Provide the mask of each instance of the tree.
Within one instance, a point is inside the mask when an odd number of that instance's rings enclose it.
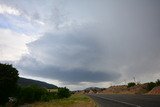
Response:
[[[18,70],[11,65],[9,64],[4,64],[0,63],[0,104],[3,104],[8,101],[8,97],[9,97],[14,95],[17,88],[17,81],[19,77],[18,76]]]
[[[32,86],[21,87],[20,91],[18,95],[19,95],[18,98],[20,99],[21,103],[25,102],[29,102],[40,101],[42,96],[47,95],[47,90],[46,89],[35,85],[30,85]]]
[[[156,86],[160,86],[160,79],[157,79],[156,83],[155,81],[156,85]]]
[[[128,87],[132,87],[136,85],[134,82],[129,82],[131,83],[128,83],[127,87],[130,88]]]
[[[71,93],[68,88],[64,87],[65,88],[58,88],[58,94],[57,92],[58,98],[67,98],[71,96]]]
[[[148,82],[150,83],[147,83],[147,90],[149,91],[153,89],[155,86],[156,88],[156,83],[152,82]]]

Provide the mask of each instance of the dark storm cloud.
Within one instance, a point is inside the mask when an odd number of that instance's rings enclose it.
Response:
[[[85,69],[79,68],[71,69],[67,69],[54,66],[45,65],[39,62],[35,59],[30,57],[26,57],[26,56],[22,58],[17,67],[25,73],[28,74],[32,74],[32,76],[35,76],[47,78],[58,80],[64,83],[71,84],[75,84],[82,82],[97,82],[110,81],[114,81],[115,78],[119,78],[120,76],[120,74],[119,73],[115,73],[111,71],[93,71]]]
[[[94,65],[97,65],[98,62],[104,58],[102,57],[108,54],[103,50],[103,49],[94,36],[97,34],[93,32],[89,32],[89,29],[87,30],[84,29],[88,27],[83,27],[85,28],[78,29],[73,32],[69,32],[57,34],[47,33],[47,34],[36,41],[32,42],[33,43],[28,44],[29,50],[32,56],[25,56],[21,58],[17,65],[18,68],[27,74],[32,74],[32,75],[46,78],[55,79],[64,82],[70,83],[91,82],[113,81],[115,78],[119,78],[121,74],[108,70],[99,70],[94,68]]]

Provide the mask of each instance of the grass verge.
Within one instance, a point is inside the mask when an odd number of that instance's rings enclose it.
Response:
[[[37,102],[33,104],[29,105],[22,106],[25,107],[97,107],[94,101],[89,97],[83,94],[74,94],[76,95],[72,95],[70,98],[62,99],[53,100],[48,102]]]

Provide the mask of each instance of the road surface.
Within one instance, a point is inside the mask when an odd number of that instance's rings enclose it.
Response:
[[[99,94],[91,94],[87,95],[90,96],[99,106],[100,107],[160,107],[160,95],[115,95]]]

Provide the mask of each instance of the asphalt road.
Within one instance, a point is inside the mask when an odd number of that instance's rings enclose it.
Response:
[[[100,107],[160,107],[160,95],[115,95],[99,94],[91,94],[87,95],[90,96],[99,106]]]

